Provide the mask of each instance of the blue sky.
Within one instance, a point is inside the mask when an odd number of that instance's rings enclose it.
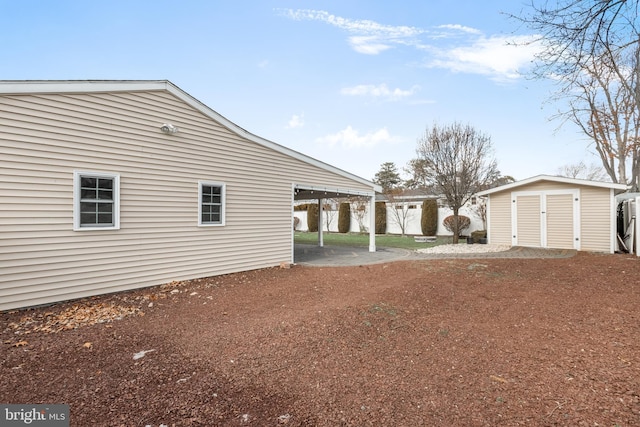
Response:
[[[2,57],[0,61],[0,80],[58,79],[167,79],[247,131],[371,180],[383,162],[393,161],[401,171],[414,156],[418,140],[433,123],[445,125],[455,122],[467,123],[490,136],[501,173],[521,179],[540,174],[555,174],[560,166],[580,162],[597,162],[584,137],[571,125],[557,131],[560,122],[549,120],[559,106],[544,103],[553,88],[549,83],[525,78],[536,46],[512,46],[509,42],[527,40],[532,35],[503,13],[519,13],[524,2],[509,0],[482,2],[476,0],[314,1],[263,0],[195,1],[70,1],[0,0]]]

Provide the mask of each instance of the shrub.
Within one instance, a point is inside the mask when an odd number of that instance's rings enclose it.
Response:
[[[308,204],[307,209],[307,224],[309,232],[318,232],[318,208],[317,204]]]
[[[386,220],[386,202],[375,202],[375,234],[385,234],[386,232],[387,221]]]
[[[477,230],[471,233],[471,235],[474,243],[479,243],[481,238],[486,238],[487,232],[486,234],[486,230]]]
[[[466,216],[462,215],[458,215],[458,234],[461,234],[462,231],[470,227],[470,218]],[[443,220],[443,224],[447,230],[455,234],[456,227],[455,226],[456,217],[454,215],[450,215]]]
[[[341,233],[348,233],[350,230],[351,213],[350,208],[350,203],[344,202],[339,205],[338,222],[338,231]]]
[[[437,234],[438,222],[438,207],[436,199],[429,199],[422,202],[422,206],[421,219],[421,230],[423,235],[428,236],[434,236]]]

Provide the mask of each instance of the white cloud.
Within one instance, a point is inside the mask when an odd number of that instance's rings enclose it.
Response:
[[[380,42],[380,38],[375,36],[354,36],[349,38],[349,43],[354,50],[359,53],[371,55],[376,55],[384,51],[392,48],[391,44]]]
[[[304,115],[303,113],[299,115],[294,114],[287,124],[286,129],[289,129],[300,128],[304,126]]]
[[[502,36],[486,37],[482,36],[477,38],[467,45],[455,46],[448,48],[439,48],[430,49],[434,56],[426,62],[428,67],[443,68],[456,72],[460,72],[486,75],[495,80],[502,81],[513,80],[522,76],[522,72],[533,60],[538,47],[533,41],[535,37],[529,36],[506,37]]]
[[[422,29],[409,26],[397,26],[385,25],[369,20],[357,20],[345,18],[333,15],[325,11],[302,9],[295,10],[291,9],[279,9],[278,11],[283,15],[291,19],[299,21],[306,20],[319,21],[337,27],[353,35],[348,38],[349,45],[356,51],[363,54],[376,55],[387,50],[392,48],[395,44],[410,44],[409,40],[413,39],[424,32]]]
[[[416,27],[404,26],[392,26],[380,24],[374,21],[368,20],[354,20],[333,15],[325,11],[302,9],[295,10],[291,9],[279,10],[283,15],[295,20],[314,20],[324,22],[353,33],[368,34],[376,34],[385,35],[391,37],[407,37],[416,36],[424,31]]]
[[[452,30],[456,32],[460,32],[472,34],[479,34],[483,33],[479,30],[471,27],[464,26],[459,24],[443,24],[445,25],[440,25],[435,28],[439,29],[448,30]]]
[[[259,68],[265,68],[269,65],[269,61],[267,60],[263,60],[259,62],[258,65]]]
[[[385,25],[374,21],[352,19],[336,16],[325,11],[305,9],[277,9],[280,14],[294,20],[307,20],[323,22],[348,32],[347,41],[353,50],[362,54],[377,55],[399,46],[408,46],[430,56],[424,60],[428,67],[446,69],[456,72],[485,75],[496,81],[511,81],[520,77],[524,69],[532,62],[539,47],[534,41],[538,36],[519,36],[487,35],[478,29],[454,23],[435,26],[427,30],[418,27]]]
[[[397,100],[409,97],[419,91],[419,86],[414,86],[408,90],[397,88],[390,90],[386,84],[381,84],[379,85],[358,85],[353,87],[349,87],[341,89],[341,94],[352,96],[368,96],[378,98],[383,98],[389,100]]]
[[[359,131],[354,129],[349,125],[348,127],[334,134],[332,134],[316,139],[317,142],[328,145],[330,147],[340,146],[340,147],[349,149],[356,148],[370,148],[381,144],[398,142],[399,138],[391,136],[386,127],[363,135],[360,135]]]

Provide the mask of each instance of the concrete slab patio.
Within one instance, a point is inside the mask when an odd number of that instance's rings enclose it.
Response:
[[[578,251],[573,250],[518,247],[513,247],[506,251],[481,253],[460,253],[456,254],[434,253],[429,254],[421,253],[411,250],[398,248],[378,247],[376,252],[370,252],[364,247],[328,246],[320,247],[316,245],[295,244],[294,251],[294,262],[301,265],[318,266],[349,266],[373,264],[405,260],[450,259],[469,258],[566,258],[574,256]]]

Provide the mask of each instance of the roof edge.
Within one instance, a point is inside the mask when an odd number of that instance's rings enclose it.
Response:
[[[549,181],[570,184],[613,189],[620,190],[625,190],[629,187],[625,184],[621,184],[572,178],[548,175],[538,175],[494,188],[482,191],[477,193],[478,196],[483,196],[498,192],[504,191],[537,182],[542,181]]]
[[[382,188],[373,182],[331,165],[299,152],[251,133],[221,115],[168,80],[2,80],[0,84],[0,95],[23,94],[54,93],[118,92],[125,91],[142,91],[163,90],[171,93],[191,106],[235,133],[253,142],[312,165],[371,187],[376,192],[382,192]]]
[[[61,93],[103,92],[128,91],[166,90],[167,86],[172,84],[167,80],[21,80],[4,80],[0,82],[0,94],[8,95],[13,94]]]

